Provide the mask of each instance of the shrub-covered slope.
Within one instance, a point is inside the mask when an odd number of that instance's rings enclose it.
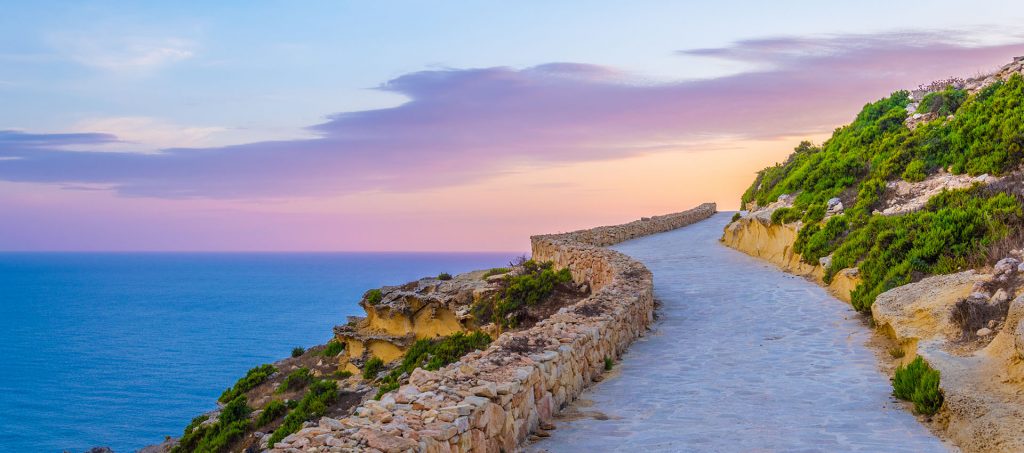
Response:
[[[900,91],[864,107],[851,124],[837,129],[820,147],[804,141],[785,162],[762,170],[741,198],[744,210],[764,206],[784,195],[795,195],[792,208],[782,208],[772,216],[773,222],[803,221],[794,248],[806,262],[815,264],[828,255],[825,277],[827,283],[838,270],[856,266],[860,269],[861,283],[850,295],[856,309],[867,311],[879,293],[933,274],[940,274],[985,264],[1006,241],[1015,240],[1022,225],[1022,199],[1016,175],[1024,157],[1024,79],[1017,73],[1007,79],[990,84],[972,93],[954,81],[925,93]],[[956,174],[1010,176],[992,185],[945,191],[929,200],[923,209],[897,216],[883,216],[877,212],[886,198],[887,184],[898,179],[915,182],[940,172]],[[839,198],[847,209],[839,214],[826,216],[829,199]]]

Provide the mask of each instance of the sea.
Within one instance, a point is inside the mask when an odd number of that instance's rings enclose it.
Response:
[[[0,452],[83,452],[94,446],[109,446],[117,453],[132,452],[146,445],[161,442],[166,435],[177,437],[193,417],[212,409],[219,394],[252,367],[289,356],[293,347],[319,345],[330,339],[333,326],[345,323],[349,315],[363,315],[357,303],[365,290],[389,284],[399,284],[427,276],[503,266],[520,253],[0,253]]]

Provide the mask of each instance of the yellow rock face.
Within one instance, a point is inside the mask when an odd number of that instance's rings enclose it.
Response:
[[[848,303],[850,302],[850,292],[861,282],[852,269],[841,270],[835,274],[831,284],[825,286],[823,279],[825,269],[820,265],[814,265],[802,262],[799,254],[792,250],[798,235],[798,227],[794,224],[779,225],[767,224],[752,218],[743,218],[728,225],[721,240],[727,246],[777,265],[783,270],[795,274],[810,277],[829,289],[836,297]]]
[[[367,348],[372,355],[381,359],[386,363],[389,363],[403,356],[405,351],[392,343],[382,340],[371,340],[367,342]]]

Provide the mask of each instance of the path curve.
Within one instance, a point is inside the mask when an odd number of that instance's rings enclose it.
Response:
[[[850,307],[811,282],[779,271],[773,266],[721,245],[718,240],[732,213],[720,213],[709,219],[677,230],[628,241],[611,247],[643,262],[654,273],[656,297],[663,303],[654,332],[633,344],[612,377],[584,393],[576,409],[593,417],[558,422],[552,436],[528,447],[534,452],[661,451],[768,452],[785,451],[942,452],[950,450],[890,398],[890,382],[877,368],[875,354],[864,345],[870,334]]]

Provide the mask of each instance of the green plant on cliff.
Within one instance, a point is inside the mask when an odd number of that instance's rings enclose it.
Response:
[[[552,262],[538,263],[532,260],[526,260],[521,263],[520,272],[506,275],[501,281],[501,289],[492,297],[480,299],[472,308],[472,313],[479,324],[485,324],[492,321],[506,327],[514,327],[518,325],[525,314],[526,308],[537,304],[551,295],[559,284],[566,284],[572,281],[572,277],[567,267],[556,271]]]
[[[374,379],[379,372],[383,369],[384,364],[383,360],[378,357],[374,356],[367,360],[362,369],[364,379]]]
[[[218,401],[225,404],[231,401],[266,381],[277,370],[273,365],[265,364],[251,369],[230,388],[226,389],[218,399]]]
[[[949,86],[945,90],[930,93],[925,96],[920,103],[916,111],[918,113],[932,113],[943,117],[952,114],[957,111],[967,98],[968,94],[967,91]]]
[[[383,292],[379,289],[371,289],[364,294],[364,298],[372,305],[378,304],[382,301],[383,297]]]
[[[185,430],[177,445],[172,449],[172,453],[182,453],[193,452],[212,453],[226,451],[230,444],[242,438],[249,429],[251,424],[249,417],[252,409],[248,407],[245,395],[233,399],[222,408],[220,414],[215,422],[208,423],[208,416],[196,417]]]
[[[281,400],[272,400],[266,405],[260,413],[255,423],[255,427],[260,427],[265,426],[288,412],[288,406]]]
[[[345,343],[342,342],[335,339],[331,339],[326,345],[321,354],[327,357],[335,357],[343,351],[345,347]]]
[[[437,277],[438,280],[446,281],[452,279],[452,275],[446,272],[441,272]]]
[[[296,406],[287,415],[280,426],[271,434],[268,442],[271,447],[277,442],[300,429],[304,422],[320,417],[326,414],[329,406],[337,399],[338,395],[337,383],[331,380],[319,380],[310,385],[306,393]]]
[[[276,390],[276,393],[283,393],[290,390],[299,390],[306,386],[314,380],[314,377],[310,369],[306,367],[301,367],[289,373],[281,383]]]
[[[901,399],[913,402],[915,411],[922,414],[929,415],[936,413],[941,407],[944,399],[942,391],[939,387],[940,375],[939,371],[932,368],[922,357],[918,356],[911,363],[897,367],[893,380],[893,395]]]
[[[406,352],[401,363],[381,379],[380,385],[376,398],[379,399],[382,395],[399,387],[402,375],[410,375],[415,368],[422,368],[430,371],[437,370],[456,361],[469,352],[486,348],[492,341],[491,337],[483,332],[478,331],[470,333],[457,332],[449,336],[439,339],[425,339],[417,340]]]
[[[802,213],[795,208],[783,207],[784,208],[779,208],[773,211],[771,217],[771,223],[777,225],[790,223],[801,219]]]
[[[302,356],[305,352],[305,348],[301,347],[294,347],[291,352],[291,357],[295,358],[298,357]]]

